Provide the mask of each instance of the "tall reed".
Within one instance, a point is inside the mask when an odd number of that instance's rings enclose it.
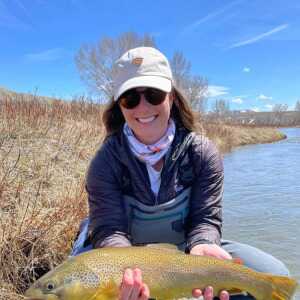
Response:
[[[17,299],[32,281],[66,258],[70,249],[80,221],[87,213],[87,201],[84,186],[85,171],[90,159],[99,145],[103,136],[104,129],[101,123],[102,107],[80,98],[70,102],[65,102],[60,100],[40,101],[36,96],[24,96],[16,95],[3,97],[0,101],[0,287],[0,298],[11,299]]]

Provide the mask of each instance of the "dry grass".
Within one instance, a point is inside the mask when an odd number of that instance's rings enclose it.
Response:
[[[273,127],[265,127],[249,125],[249,126],[234,125],[230,125],[219,123],[211,123],[205,124],[204,122],[204,128],[207,136],[215,142],[221,152],[225,153],[230,151],[234,148],[238,146],[250,144],[264,143],[268,143],[280,140],[286,136]]]
[[[45,101],[39,101],[35,96],[5,95],[0,100],[0,299],[14,300],[22,299],[22,294],[31,282],[64,260],[69,252],[80,221],[87,213],[87,198],[84,188],[85,174],[88,163],[101,142],[105,131],[101,123],[102,107],[80,99],[67,103],[59,100]],[[224,126],[220,124],[205,124],[207,135],[214,139],[222,150],[227,150],[238,144],[250,142],[260,133],[264,134],[267,131],[260,129],[248,129]],[[261,141],[267,141],[271,136],[268,132],[267,139],[265,135]],[[272,129],[272,139],[276,131]],[[245,139],[245,131],[249,138]]]
[[[0,287],[0,299],[16,299],[18,293],[22,293],[32,280],[38,277],[63,260],[69,251],[80,220],[87,214],[86,195],[84,189],[84,179],[87,164],[100,142],[103,135],[103,126],[101,126],[101,107],[85,102],[81,99],[68,103],[56,100],[49,102],[41,102],[34,97],[23,97],[18,96],[2,98],[0,104]]]

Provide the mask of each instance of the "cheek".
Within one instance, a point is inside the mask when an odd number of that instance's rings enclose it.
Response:
[[[121,107],[121,111],[125,120],[127,123],[131,121],[129,120],[132,120],[132,112],[129,110],[127,110]]]
[[[170,116],[173,103],[173,99],[171,98],[170,97],[166,103],[164,103],[164,114],[168,116]]]
[[[162,110],[164,117],[165,117],[169,118],[170,116],[172,105],[171,103],[166,103],[163,108]]]

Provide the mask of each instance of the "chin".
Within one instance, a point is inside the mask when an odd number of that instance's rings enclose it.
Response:
[[[145,144],[148,145],[156,143],[160,138],[160,137],[151,136],[147,136],[146,138],[145,134],[142,138],[139,138],[140,141]]]

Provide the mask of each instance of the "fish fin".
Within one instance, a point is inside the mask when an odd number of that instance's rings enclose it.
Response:
[[[272,281],[273,285],[272,297],[270,298],[273,300],[290,300],[295,292],[298,284],[297,281],[289,277],[283,276],[276,276],[270,275],[270,280]]]
[[[233,257],[232,262],[240,265],[244,265],[244,262],[241,258],[237,257],[235,258],[234,259]]]
[[[227,290],[230,295],[241,294],[243,293],[243,291],[239,289],[235,288],[229,288],[231,289],[227,289]]]
[[[153,243],[151,244],[147,244],[146,247],[148,247],[156,249],[165,250],[178,253],[184,253],[178,249],[176,245],[165,243]]]
[[[119,288],[117,284],[112,280],[111,280],[105,285],[101,285],[91,299],[88,300],[107,300],[118,299],[119,293]]]

